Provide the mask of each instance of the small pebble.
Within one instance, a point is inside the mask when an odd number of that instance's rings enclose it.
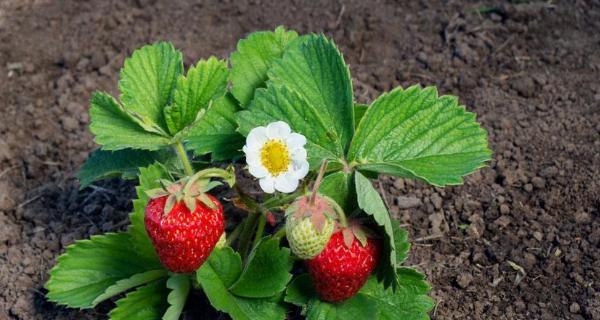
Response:
[[[509,213],[510,211],[510,209],[508,205],[504,204],[500,205],[500,210],[501,214],[505,215]]]
[[[570,312],[576,314],[580,312],[580,305],[577,303],[575,302],[570,305],[569,310]]]
[[[417,207],[421,205],[421,199],[417,198],[418,197],[403,196],[399,196],[397,199],[398,207],[401,209],[407,209]]]
[[[458,285],[462,288],[464,289],[468,287],[472,281],[473,280],[473,276],[469,273],[463,273],[459,275],[456,280]]]
[[[543,178],[539,177],[534,177],[531,181],[534,187],[538,189],[543,189],[545,186],[545,181]]]

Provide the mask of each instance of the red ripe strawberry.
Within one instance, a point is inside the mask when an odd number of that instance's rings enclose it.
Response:
[[[194,176],[185,178],[177,182],[161,181],[163,188],[148,190],[147,193],[151,198],[145,209],[145,227],[162,264],[172,272],[183,273],[193,272],[201,266],[211,253],[224,231],[224,208],[218,200],[206,192],[221,183],[209,179],[217,177],[225,179],[230,186],[234,184],[233,172],[212,168],[198,172]]]
[[[165,216],[164,209],[168,196],[164,196],[150,200],[146,208],[145,221],[146,228],[162,264],[172,272],[183,273],[192,272],[198,269],[209,256],[224,230],[224,219],[223,208],[219,201],[212,196],[207,195],[218,209],[212,209],[197,200],[196,210],[191,212],[183,201],[177,202]]]
[[[379,261],[381,248],[381,242],[379,239],[354,237],[350,228],[337,232],[332,235],[324,250],[317,256],[311,260],[307,261],[308,268],[317,292],[322,300],[334,303],[341,302],[351,297],[359,291],[369,277]],[[364,244],[359,240],[363,240]]]

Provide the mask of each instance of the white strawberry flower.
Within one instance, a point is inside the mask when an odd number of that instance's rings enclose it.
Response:
[[[291,131],[291,129],[288,124],[282,121],[278,121],[269,124],[265,127],[260,126],[253,129],[249,132],[246,140],[246,144],[243,148],[250,173],[255,177],[259,179],[259,183],[262,190],[267,193],[271,193],[278,191],[285,193],[290,193],[296,190],[299,184],[299,180],[303,179],[307,174],[309,170],[309,165],[307,161],[307,152],[304,146],[306,143],[306,138],[302,135]]]

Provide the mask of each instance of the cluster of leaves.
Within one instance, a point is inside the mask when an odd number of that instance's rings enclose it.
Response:
[[[129,290],[136,289],[120,299],[110,315],[111,319],[177,319],[182,311],[190,289],[201,288],[215,308],[228,314],[234,319],[284,319],[289,304],[300,306],[307,319],[344,319],[356,316],[367,319],[425,319],[434,302],[426,295],[430,289],[420,272],[401,266],[410,248],[407,233],[390,216],[384,203],[369,179],[380,173],[423,180],[437,186],[460,184],[464,176],[483,166],[490,157],[485,131],[476,122],[474,114],[466,112],[455,97],[439,96],[433,87],[398,88],[382,95],[368,106],[354,101],[349,70],[335,44],[323,35],[300,35],[280,27],[272,32],[257,32],[240,41],[229,63],[213,58],[200,61],[183,75],[182,55],[169,44],[161,43],[140,48],[126,61],[119,80],[120,102],[106,93],[96,93],[91,100],[91,129],[102,148],[92,154],[79,173],[82,187],[106,177],[140,178],[130,226],[126,232],[107,234],[76,242],[59,259],[46,286],[49,300],[72,307],[89,308]],[[261,239],[245,260],[229,246],[217,248],[195,275],[170,274],[161,266],[144,227],[144,207],[149,200],[144,191],[158,187],[158,179],[170,179],[182,169],[174,150],[191,152],[200,160],[210,153],[212,161],[229,161],[237,157],[250,129],[279,120],[284,121],[308,139],[306,147],[311,171],[316,170],[325,158],[331,163],[319,191],[337,201],[348,215],[368,221],[385,238],[384,254],[378,270],[356,296],[341,304],[330,304],[319,300],[306,274],[292,277],[293,260],[288,249],[280,246],[279,240],[268,236]]]

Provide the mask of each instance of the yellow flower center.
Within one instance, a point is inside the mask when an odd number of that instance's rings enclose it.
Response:
[[[288,168],[291,162],[290,154],[286,145],[284,142],[278,139],[273,139],[266,142],[262,148],[260,152],[260,158],[262,164],[272,176],[277,176],[285,172]]]

